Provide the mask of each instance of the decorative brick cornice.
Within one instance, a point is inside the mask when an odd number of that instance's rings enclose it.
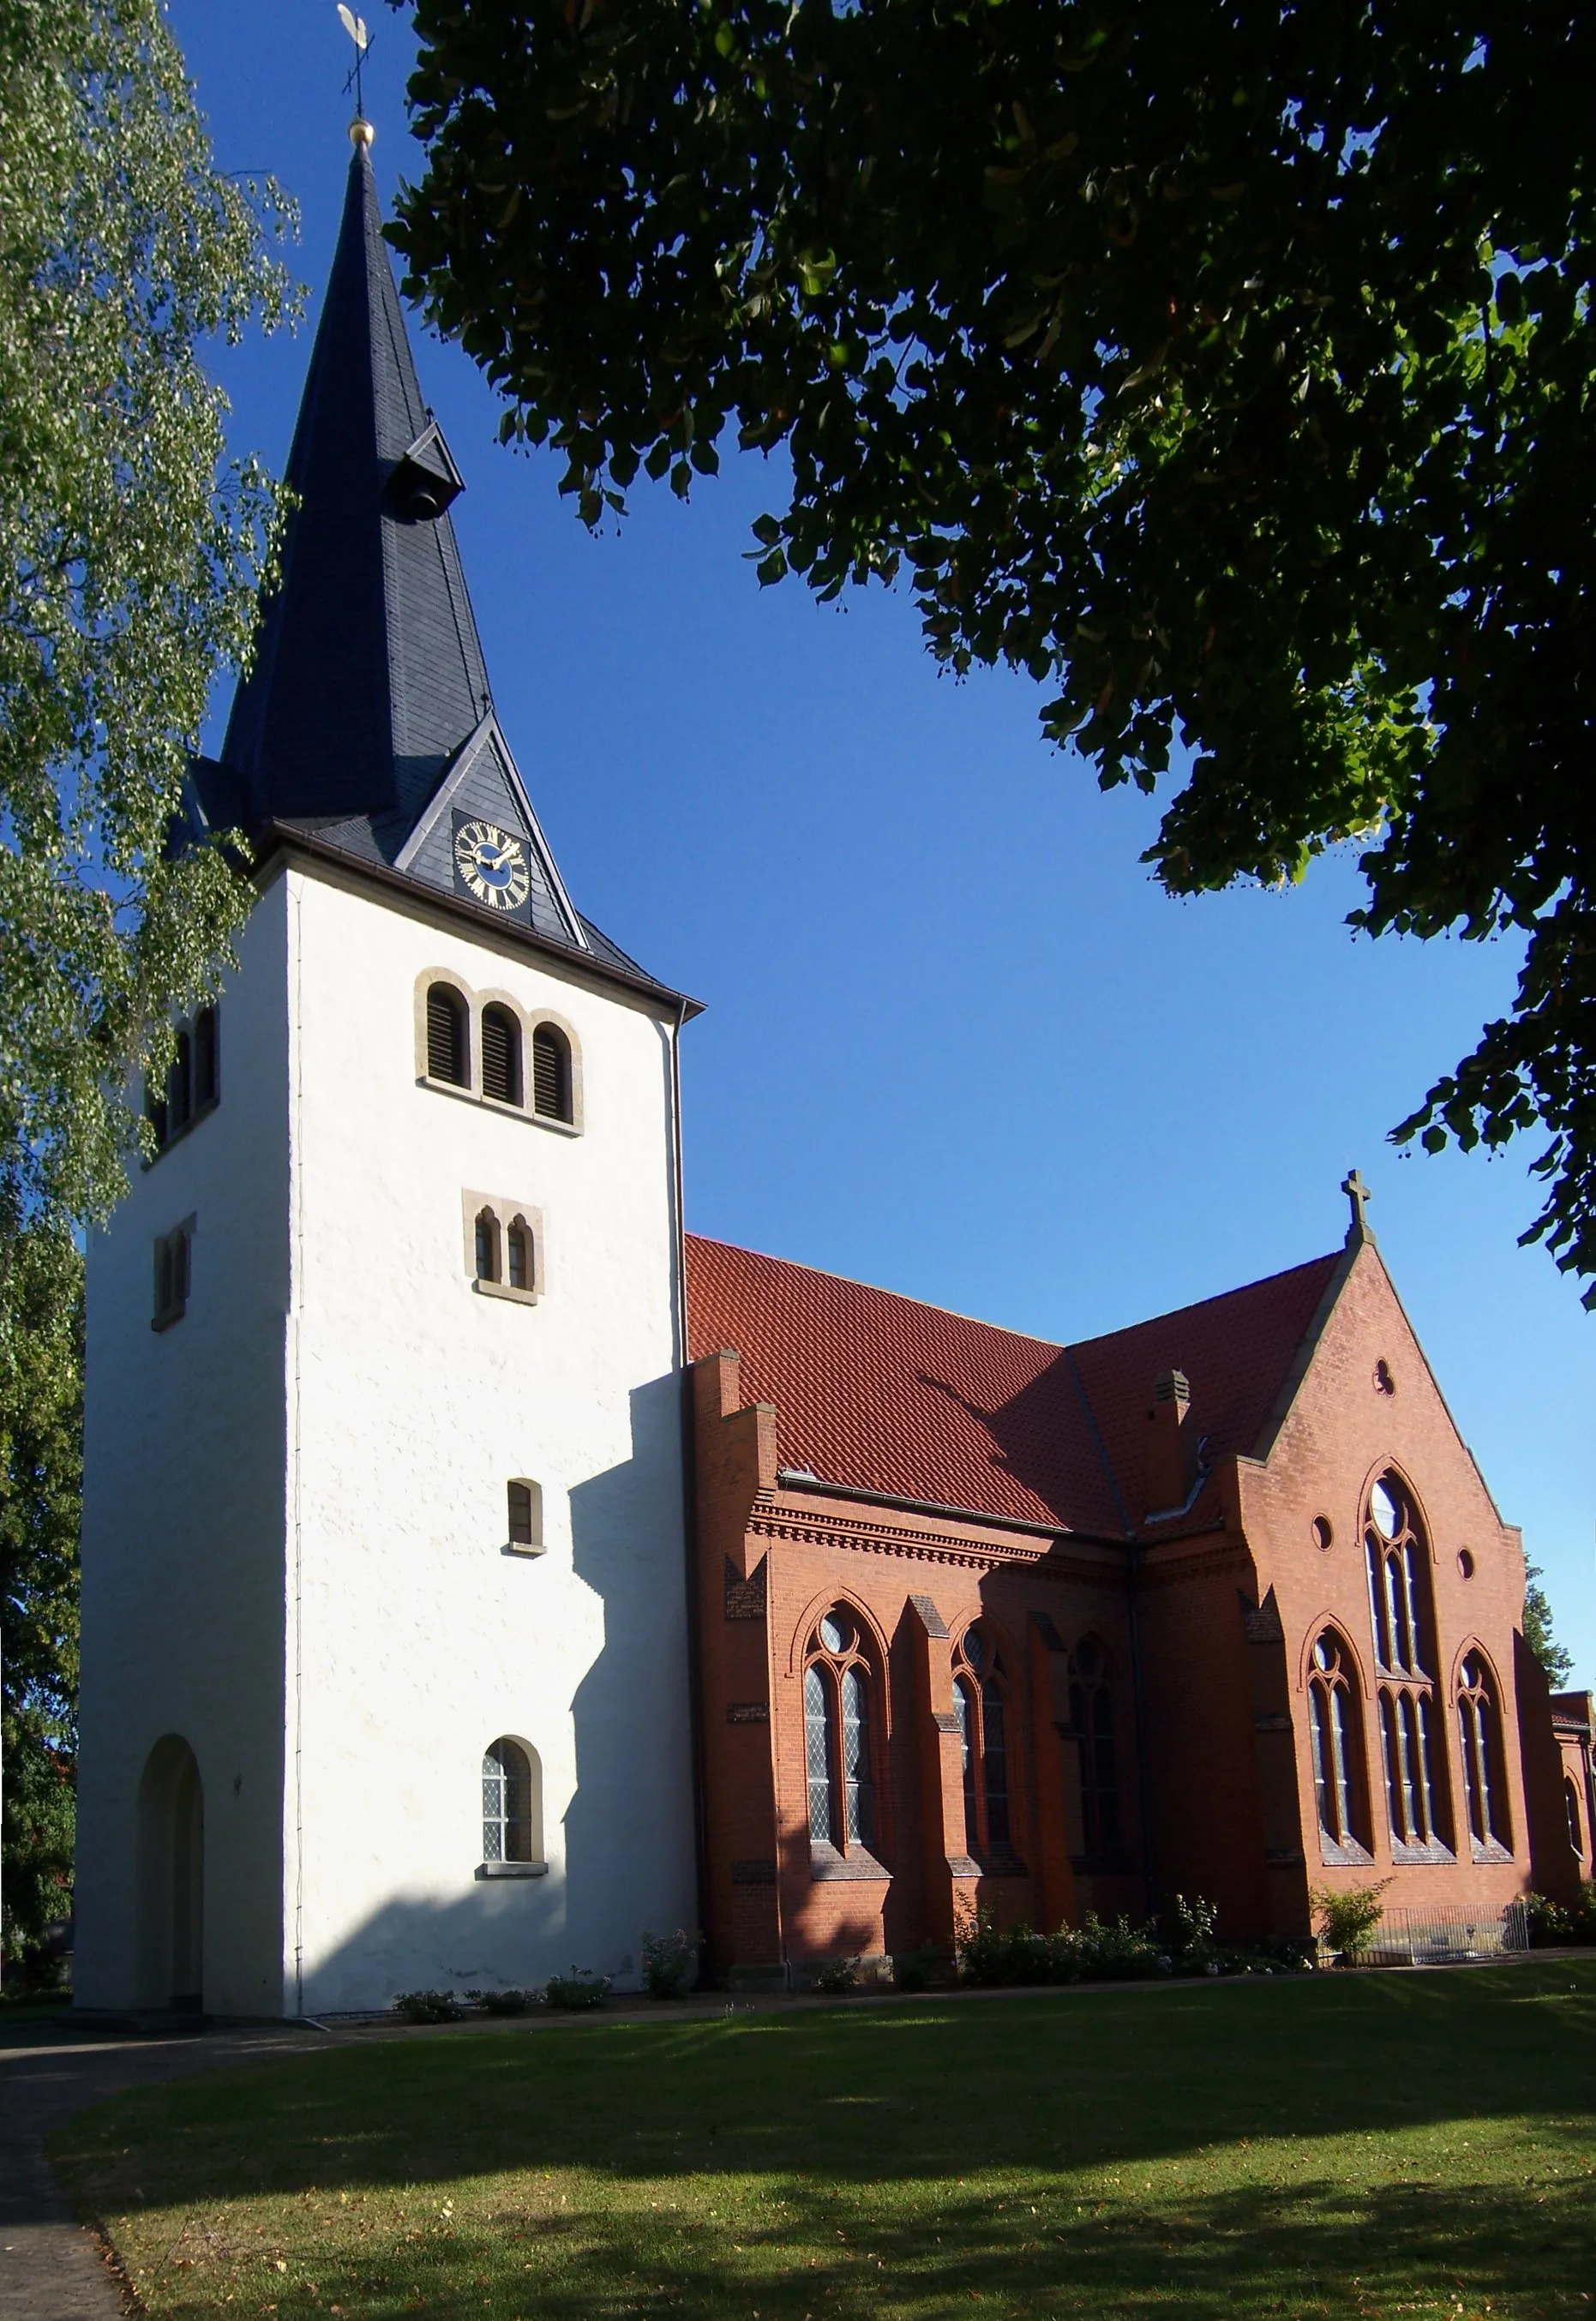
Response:
[[[979,1571],[1014,1568],[1046,1579],[1099,1586],[1126,1580],[1125,1569],[1106,1559],[1100,1561],[1062,1553],[1055,1544],[1039,1548],[1018,1543],[983,1547],[958,1534],[875,1524],[839,1515],[787,1512],[761,1494],[745,1524],[748,1537],[864,1552]]]

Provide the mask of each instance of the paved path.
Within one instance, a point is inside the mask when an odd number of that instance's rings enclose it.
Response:
[[[0,2316],[6,2321],[119,2321],[131,2309],[95,2238],[78,2225],[44,2160],[43,2139],[75,2112],[131,2087],[265,2055],[299,2052],[328,2043],[326,2035],[287,2026],[196,2036],[102,2038],[41,2024],[0,2032]]]

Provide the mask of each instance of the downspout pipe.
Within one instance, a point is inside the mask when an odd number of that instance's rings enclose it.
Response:
[[[696,1931],[698,1936],[699,1981],[703,1982],[707,1869],[707,1843],[699,1624],[699,1587],[696,1489],[696,1413],[689,1352],[684,1194],[684,1170],[679,1042],[689,1004],[680,997],[670,1040],[676,1273],[676,1348],[680,1385],[680,1450],[689,1735],[694,1838]]]

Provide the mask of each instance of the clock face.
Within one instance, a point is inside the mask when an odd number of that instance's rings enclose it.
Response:
[[[457,881],[475,900],[489,908],[506,912],[515,910],[526,902],[530,888],[530,871],[523,839],[479,819],[461,822],[454,835],[454,860]]]

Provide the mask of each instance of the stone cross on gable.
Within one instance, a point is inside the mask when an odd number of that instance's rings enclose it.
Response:
[[[1351,1205],[1352,1215],[1348,1236],[1348,1242],[1359,1242],[1372,1238],[1365,1214],[1365,1204],[1372,1196],[1370,1189],[1363,1182],[1358,1170],[1354,1167],[1342,1182],[1341,1188],[1348,1197]]]

